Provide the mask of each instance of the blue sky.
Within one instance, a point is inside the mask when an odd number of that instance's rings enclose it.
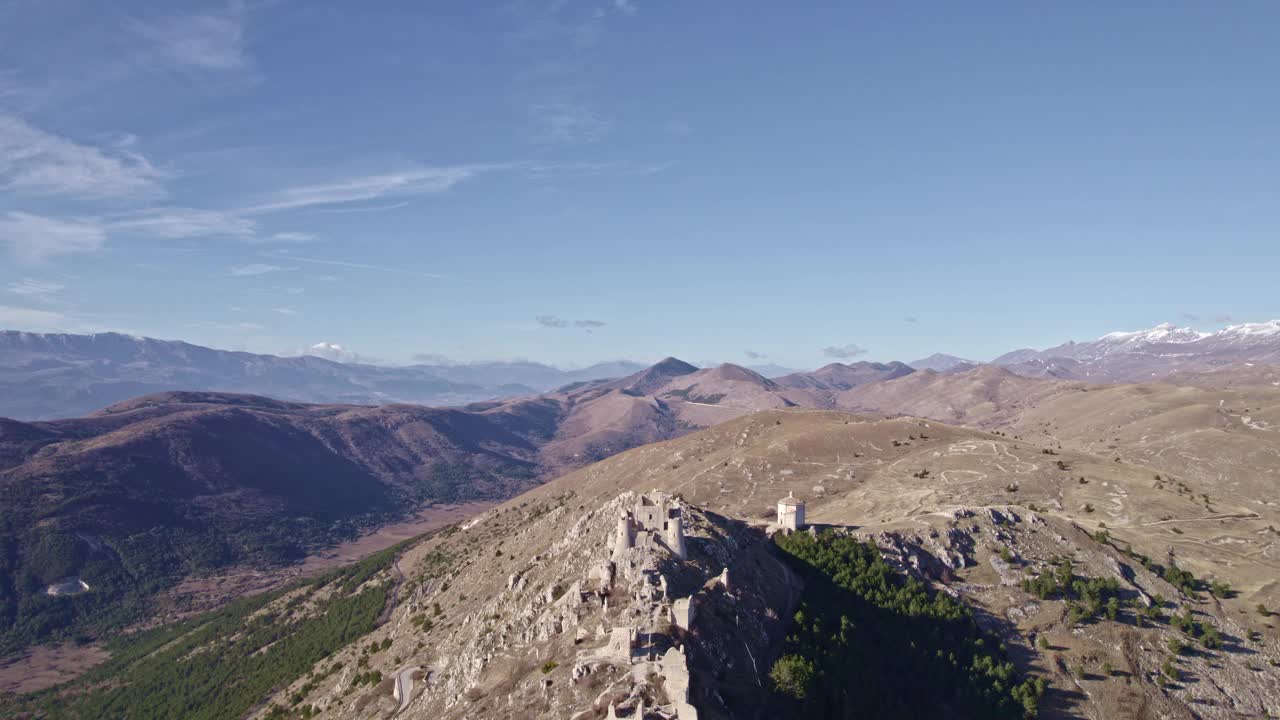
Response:
[[[911,359],[940,350],[983,360],[1015,347],[1048,345],[1171,321],[1202,328],[1280,317],[1280,184],[1279,3],[1160,2],[812,4],[799,8],[766,2],[609,0],[366,3],[307,1],[209,3],[0,0],[0,328],[57,331],[116,330],[261,352],[288,353],[328,342],[355,356],[397,363],[428,355],[463,360],[522,357],[570,365],[612,358],[766,362],[809,368],[837,358]]]

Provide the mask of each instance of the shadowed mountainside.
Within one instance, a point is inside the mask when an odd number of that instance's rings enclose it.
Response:
[[[146,597],[186,576],[240,563],[267,566],[300,559],[308,550],[353,537],[359,530],[403,517],[426,503],[508,498],[542,479],[538,448],[553,435],[560,409],[552,403],[523,405],[521,416],[397,405],[377,407],[300,405],[263,398],[212,393],[168,393],[120,403],[88,418],[36,423],[4,422],[0,429],[0,488],[6,500],[0,511],[0,618],[6,648],[67,631],[135,620]],[[69,598],[47,598],[45,587],[67,577],[82,577],[95,591]]]

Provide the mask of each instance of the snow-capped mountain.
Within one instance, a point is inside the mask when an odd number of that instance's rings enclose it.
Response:
[[[1022,375],[1088,379],[1099,381],[1132,381],[1156,378],[1180,371],[1202,371],[1242,362],[1280,363],[1280,319],[1264,322],[1232,325],[1215,332],[1206,332],[1165,323],[1146,330],[1109,333],[1093,341],[1068,343],[1044,350],[1016,350],[992,361]]]
[[[1181,328],[1169,323],[1164,323],[1150,329],[1130,332],[1116,332],[1108,333],[1091,344],[1102,355],[1120,352],[1129,352],[1142,347],[1157,344],[1177,344],[1195,342],[1212,334],[1188,328]]]

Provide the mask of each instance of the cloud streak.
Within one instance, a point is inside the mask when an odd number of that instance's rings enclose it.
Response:
[[[65,327],[67,319],[61,313],[43,310],[0,305],[0,326],[12,329],[29,330],[53,330]]]
[[[8,292],[44,301],[48,301],[51,296],[59,293],[67,287],[61,283],[28,278],[24,278],[9,284]]]
[[[275,265],[260,263],[254,263],[246,265],[233,267],[228,270],[229,274],[236,277],[250,277],[263,275],[287,270],[287,268]]]
[[[17,262],[30,265],[41,264],[57,256],[96,251],[102,247],[106,240],[107,234],[103,227],[94,221],[57,219],[23,212],[13,211],[0,216],[0,244],[4,244]]]
[[[314,208],[321,208],[384,198],[426,195],[445,192],[453,187],[482,173],[504,167],[500,165],[469,165],[445,166],[357,177],[330,183],[306,185],[286,189],[267,195],[261,202],[242,211],[245,215]]]
[[[145,195],[154,196],[162,193],[160,182],[164,176],[146,158],[123,147],[105,148],[82,144],[36,127],[15,115],[0,113],[0,187],[11,192],[35,195],[72,196],[94,198],[114,198]]]
[[[257,231],[257,222],[222,211],[190,208],[157,208],[139,212],[108,223],[108,230],[132,232],[160,239],[171,240],[221,236],[242,239],[252,239]]]
[[[845,345],[833,346],[829,346],[822,349],[822,352],[826,357],[838,359],[848,359],[866,354],[868,351],[864,348],[856,344],[850,343]]]
[[[401,268],[349,261],[300,256],[284,252],[279,253],[267,253],[267,257],[296,262],[336,267],[340,267],[378,272],[414,276],[435,279],[444,279],[445,275]]]
[[[540,315],[535,318],[536,322],[541,326],[546,328],[559,329],[567,328],[571,326],[591,332],[596,329],[603,327],[608,324],[604,321],[593,319],[581,319],[572,321],[553,315]]]

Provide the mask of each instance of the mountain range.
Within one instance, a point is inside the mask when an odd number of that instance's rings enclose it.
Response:
[[[1097,382],[1131,382],[1163,377],[1178,372],[1209,370],[1239,363],[1280,363],[1280,319],[1267,322],[1232,325],[1216,332],[1202,332],[1165,323],[1148,330],[1110,333],[1090,342],[1070,342],[1040,351],[1025,349],[1003,354],[991,362],[1020,374],[1036,377],[1087,379]]]
[[[117,402],[148,393],[185,390],[257,394],[295,402],[375,405],[405,403],[438,406],[535,395],[577,383],[629,376],[646,366],[626,360],[599,363],[581,369],[565,370],[530,361],[394,366],[347,363],[307,355],[285,357],[212,349],[186,343],[108,333],[81,335],[0,331],[0,416],[28,420],[81,416]],[[1204,371],[1245,363],[1280,363],[1280,325],[1280,321],[1234,325],[1210,334],[1167,324],[1143,331],[1110,333],[1090,342],[1070,342],[1043,350],[1022,349],[1001,355],[992,362],[1019,375],[1100,382],[1133,382]],[[835,363],[807,373],[773,365],[745,368],[758,377],[771,377],[782,389],[828,394],[871,381],[901,376],[912,369],[962,373],[982,363],[940,353],[908,363]],[[822,405],[813,400],[797,404]]]
[[[92,627],[111,620],[98,609],[86,607],[74,618],[51,619],[47,613],[68,606],[42,596],[45,588],[64,577],[93,576],[96,601],[109,597],[138,611],[146,597],[186,577],[238,564],[269,566],[300,559],[307,552],[437,503],[504,499],[553,477],[635,447],[675,437],[764,409],[837,407],[840,394],[862,385],[911,374],[903,364],[831,364],[810,374],[795,374],[772,381],[744,367],[729,364],[704,369],[669,358],[623,378],[575,382],[550,392],[443,409],[412,405],[303,404],[252,395],[188,391],[158,393],[122,401],[83,418],[29,422],[5,420],[0,423],[0,486],[9,500],[0,516],[14,544],[0,570],[0,619],[8,620],[7,646],[42,637],[59,624]],[[130,567],[168,568],[144,583],[128,579]]]
[[[261,394],[284,400],[315,403],[456,405],[487,399],[537,393],[580,380],[627,375],[644,366],[624,361],[600,363],[580,370],[563,370],[535,362],[498,362],[450,365],[419,365],[396,367],[340,362],[313,356],[285,357],[212,349],[179,341],[158,340],[113,333],[85,335],[0,331],[0,417],[43,419],[81,416],[120,401],[148,393],[183,390]]]
[[[369,529],[442,503],[519,497],[415,550],[381,580],[393,599],[388,622],[373,638],[436,673],[434,684],[413,693],[406,717],[505,716],[527,704],[553,713],[606,712],[591,704],[597,624],[624,622],[625,604],[598,618],[582,602],[599,577],[597,545],[614,526],[620,496],[657,489],[678,493],[688,502],[702,586],[730,564],[740,590],[707,606],[702,632],[685,636],[700,707],[748,707],[759,700],[748,687],[719,684],[715,657],[742,664],[778,655],[800,585],[761,570],[760,520],[787,491],[809,499],[812,519],[878,545],[900,567],[982,608],[1016,656],[1040,653],[1032,638],[1044,633],[1070,666],[1046,654],[1031,664],[1055,676],[1055,688],[1089,681],[1074,669],[1128,642],[1133,648],[1114,658],[1140,685],[1086,686],[1087,693],[1050,695],[1061,715],[1119,716],[1135,697],[1171,717],[1180,705],[1152,684],[1163,659],[1143,649],[1168,643],[1162,624],[1123,641],[1123,628],[1068,620],[1073,603],[1018,594],[1023,574],[1054,567],[1065,552],[1092,576],[1117,577],[1135,605],[1159,592],[1240,647],[1268,654],[1280,637],[1238,617],[1251,607],[1278,603],[1274,493],[1280,420],[1280,373],[1262,362],[1190,365],[1155,382],[1131,384],[1021,375],[1006,366],[943,362],[943,370],[916,370],[902,363],[839,363],[771,379],[737,364],[705,368],[668,358],[622,377],[577,380],[545,392],[438,409],[411,404],[312,404],[223,392],[169,391],[118,402],[81,418],[0,424],[0,649],[7,652],[59,637],[89,641],[152,617],[158,599],[182,582],[242,569],[261,574]],[[1273,700],[1271,675],[1206,650],[1181,662],[1215,689],[1204,699],[1266,709]],[[335,709],[342,718],[396,711],[389,685],[348,707],[349,677],[339,686],[300,684],[279,692],[278,704]],[[1164,335],[1111,339],[1092,350],[1066,345],[1089,363],[1138,355],[1154,346],[1204,343],[1172,331]],[[413,666],[353,648],[340,662],[405,678]],[[748,608],[749,646],[730,645],[716,617],[735,618],[733,607]],[[1208,606],[1169,567],[1233,588]],[[564,628],[594,617],[573,642],[560,642]],[[646,598],[658,590],[636,586],[617,597]],[[575,677],[554,673],[557,663],[573,664]],[[664,690],[646,685],[642,697],[662,699]],[[1243,356],[1260,357],[1268,344],[1259,341]],[[635,695],[615,697],[621,707],[634,707]],[[693,580],[672,574],[673,591]]]

